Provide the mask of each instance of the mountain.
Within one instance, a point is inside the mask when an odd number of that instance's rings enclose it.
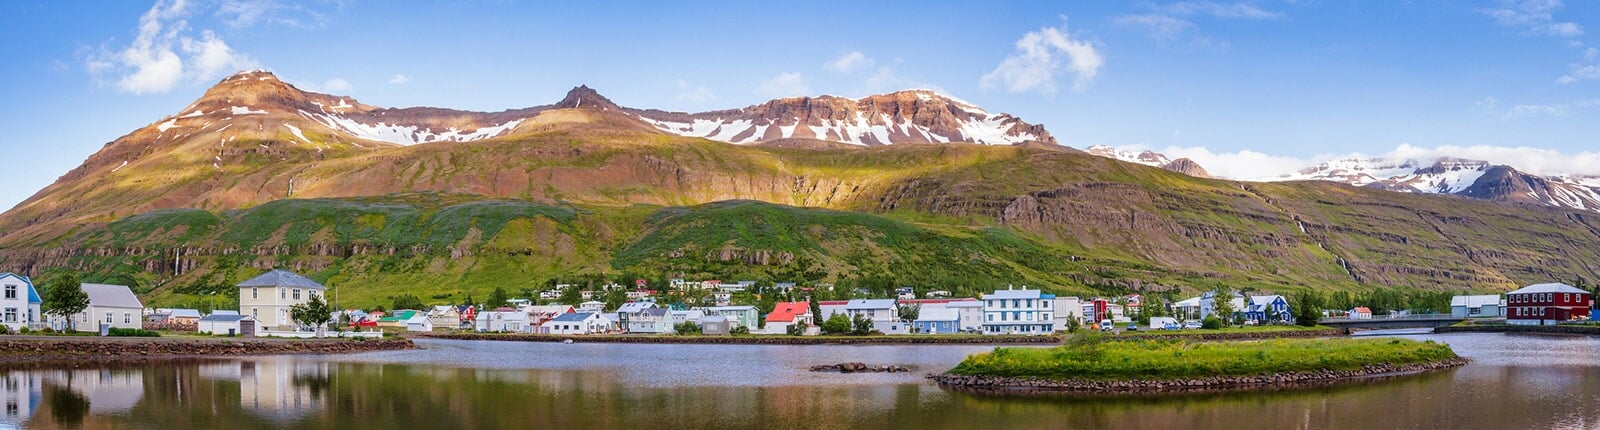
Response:
[[[695,113],[648,111],[630,111],[643,120],[669,133],[739,144],[768,142],[783,139],[812,139],[869,146],[910,143],[940,143],[961,142],[991,145],[1012,145],[1033,142],[1056,144],[1055,140],[1042,126],[1029,124],[1009,114],[992,114],[972,104],[928,90],[909,90],[854,99],[834,96],[784,98],[740,109]]]
[[[1519,171],[1512,167],[1479,160],[1441,157],[1436,159],[1354,158],[1332,160],[1276,177],[1248,179],[1259,182],[1300,181],[1310,180],[1334,182],[1395,192],[1456,195],[1493,201],[1532,204],[1583,210],[1600,211],[1600,177],[1575,175],[1538,176]],[[1088,154],[1171,170],[1199,177],[1209,177],[1209,173],[1197,163],[1188,159],[1171,160],[1166,155],[1148,150],[1136,151],[1097,145],[1084,149]]]
[[[575,88],[554,104],[490,113],[431,108],[380,108],[343,97],[301,91],[259,71],[226,78],[190,106],[119,138],[0,218],[0,270],[39,275],[54,267],[82,270],[90,281],[127,283],[152,305],[188,305],[238,291],[230,286],[267,268],[287,267],[337,287],[341,302],[355,306],[387,305],[392,296],[412,293],[431,303],[483,296],[499,285],[518,294],[553,281],[592,283],[674,277],[802,281],[883,290],[908,285],[970,295],[1005,284],[1038,286],[1057,293],[1197,291],[1222,286],[1282,292],[1408,288],[1448,291],[1492,291],[1545,280],[1600,279],[1600,218],[1591,212],[1444,195],[1391,192],[1324,181],[1256,183],[1209,179],[1088,154],[1037,140],[1011,146],[969,143],[862,145],[794,136],[739,145],[661,130],[659,112],[622,107],[587,87]],[[932,113],[939,105],[904,91],[918,113],[896,110],[933,135],[941,118],[975,118]],[[796,118],[822,118],[819,98],[774,100]],[[1542,190],[1535,183],[1487,172],[1480,178],[1509,178],[1484,191],[1500,194]],[[883,102],[854,100],[854,112],[889,112]]]
[[[1096,145],[1083,149],[1088,154],[1160,168],[1202,178],[1211,178],[1210,174],[1199,163],[1187,158],[1181,158],[1173,160],[1162,154],[1148,150],[1138,151],[1124,150],[1102,145]]]

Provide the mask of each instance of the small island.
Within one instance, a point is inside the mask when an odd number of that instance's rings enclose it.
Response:
[[[1095,334],[1070,337],[1064,345],[1050,348],[1000,347],[991,352],[971,355],[947,373],[929,376],[943,386],[998,393],[1063,392],[1120,394],[1183,391],[1208,391],[1268,385],[1279,386],[1311,385],[1344,380],[1404,375],[1456,367],[1467,363],[1446,344],[1399,339],[1286,339],[1216,342],[1181,339],[1152,339],[1112,340]]]

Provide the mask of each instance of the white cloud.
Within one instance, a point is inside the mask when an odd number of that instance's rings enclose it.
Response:
[[[1555,20],[1554,12],[1564,6],[1561,0],[1501,0],[1501,8],[1484,8],[1477,11],[1492,18],[1501,26],[1520,28],[1528,35],[1546,35],[1567,38],[1577,37],[1583,35],[1583,29],[1579,24],[1572,22],[1560,22]]]
[[[1119,26],[1142,29],[1151,37],[1158,40],[1170,40],[1195,27],[1193,23],[1184,19],[1158,14],[1133,15],[1114,18],[1113,23]]]
[[[1209,1],[1185,1],[1158,8],[1169,14],[1186,16],[1199,15],[1206,15],[1219,18],[1263,20],[1268,19],[1278,19],[1283,18],[1282,14],[1276,12],[1268,11],[1252,5],[1242,3],[1222,4]]]
[[[1239,180],[1271,180],[1330,160],[1356,158],[1383,158],[1432,160],[1443,157],[1453,157],[1508,165],[1521,171],[1537,175],[1600,175],[1600,153],[1589,151],[1573,153],[1541,148],[1493,146],[1487,145],[1465,146],[1446,145],[1428,148],[1402,144],[1385,153],[1374,156],[1362,153],[1328,154],[1305,158],[1277,156],[1246,150],[1234,152],[1215,152],[1203,147],[1188,147],[1172,146],[1154,150],[1171,158],[1191,158],[1215,177]],[[1126,150],[1141,151],[1149,148],[1134,145],[1117,148]]]
[[[353,90],[353,86],[346,80],[342,78],[333,78],[330,79],[320,86],[321,90],[333,94],[348,94]]]
[[[1065,22],[1059,27],[1047,27],[1026,34],[1015,43],[1015,50],[992,71],[981,77],[980,85],[985,90],[1001,84],[1010,93],[1034,92],[1053,95],[1059,90],[1055,79],[1062,75],[1073,75],[1072,90],[1083,90],[1096,75],[1105,62],[1101,54],[1090,42],[1073,39],[1067,31]]]
[[[1592,61],[1600,58],[1600,49],[1593,47],[1588,47],[1585,51],[1583,55],[1583,59]]]
[[[165,93],[181,82],[197,82],[214,79],[226,73],[255,66],[255,62],[248,57],[235,51],[209,30],[203,31],[198,39],[190,36],[191,32],[185,18],[189,13],[188,4],[183,0],[159,1],[148,11],[140,17],[137,35],[131,44],[122,49],[114,51],[104,48],[89,54],[85,60],[86,69],[100,82],[108,74],[121,76],[115,79],[118,90],[136,94]]]
[[[409,81],[409,77],[403,74],[397,74],[388,81],[391,84],[403,84]]]
[[[1541,104],[1517,104],[1502,111],[1497,108],[1497,102],[1491,97],[1477,103],[1477,107],[1484,112],[1498,116],[1503,120],[1509,120],[1521,117],[1536,116],[1565,117],[1574,110],[1600,107],[1600,99],[1591,99],[1572,102]]]
[[[1569,72],[1557,79],[1556,83],[1568,84],[1583,80],[1589,80],[1600,79],[1600,64],[1573,64],[1569,66]]]
[[[707,87],[692,85],[684,79],[678,79],[675,84],[677,91],[676,99],[694,104],[699,105],[715,100],[717,97]]]
[[[840,56],[824,64],[824,68],[831,72],[839,74],[845,74],[861,68],[867,68],[873,66],[874,60],[859,51],[851,51]]]
[[[789,72],[777,75],[764,81],[758,86],[756,91],[760,94],[771,97],[792,97],[809,95],[810,91],[809,87],[805,82],[803,76],[797,72]]]
[[[277,0],[224,0],[219,4],[215,15],[231,28],[236,29],[248,28],[258,23],[265,23],[300,28],[315,28],[324,26],[324,20],[321,14],[297,4],[285,4]]]

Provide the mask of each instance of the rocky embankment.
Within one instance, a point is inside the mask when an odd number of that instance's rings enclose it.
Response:
[[[52,337],[32,337],[28,338],[0,338],[0,365],[59,364],[63,365],[124,363],[171,359],[297,354],[338,354],[416,348],[409,339],[386,339],[364,340],[341,339],[291,340],[277,339],[267,340],[138,338]]]
[[[1600,326],[1590,325],[1559,325],[1543,326],[1496,324],[1486,324],[1482,325],[1473,325],[1438,327],[1434,329],[1435,333],[1452,333],[1475,332],[1501,333],[1565,334],[1576,335],[1600,335]]]
[[[582,336],[560,335],[483,333],[441,333],[437,334],[407,334],[414,337],[459,340],[480,340],[542,342],[607,343],[672,344],[742,344],[765,345],[824,345],[937,344],[1059,344],[1062,340],[1056,336],[949,336],[927,335],[876,336],[691,336],[643,335],[588,335]]]
[[[1034,378],[940,374],[927,376],[942,386],[984,392],[1004,394],[1048,393],[1131,394],[1191,391],[1217,391],[1264,386],[1285,387],[1304,385],[1318,385],[1340,381],[1408,375],[1462,366],[1469,362],[1464,357],[1433,362],[1402,365],[1372,364],[1356,370],[1323,370],[1247,376],[1217,376],[1200,378],[1157,380],[1049,380]]]
[[[871,366],[858,362],[851,362],[829,365],[824,365],[812,366],[809,370],[813,372],[868,373],[899,373],[910,372],[910,368],[905,366],[893,365]]]

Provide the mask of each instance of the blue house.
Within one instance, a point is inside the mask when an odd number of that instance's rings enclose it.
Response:
[[[1286,299],[1280,295],[1249,296],[1249,302],[1243,313],[1245,320],[1254,321],[1258,324],[1264,324],[1278,322],[1291,322],[1293,318]]]
[[[912,322],[912,326],[917,333],[928,334],[952,334],[960,332],[960,318],[959,309],[949,308],[930,308],[920,310],[918,319]]]

